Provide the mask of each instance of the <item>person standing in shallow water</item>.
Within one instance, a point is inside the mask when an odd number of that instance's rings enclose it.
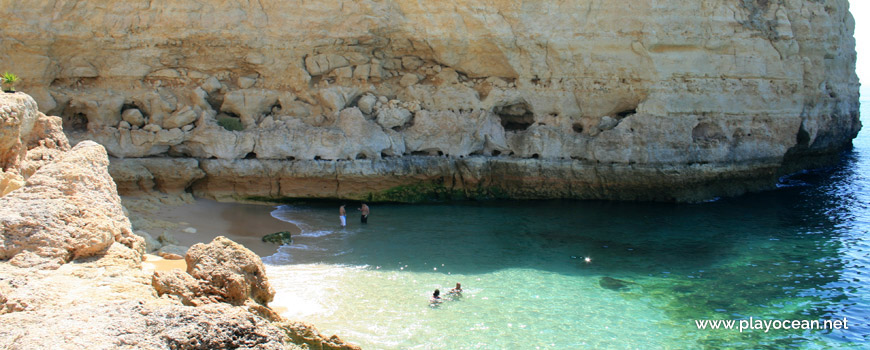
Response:
[[[345,227],[346,225],[346,212],[345,208],[346,204],[342,204],[340,207],[340,222],[342,227]]]
[[[361,208],[358,209],[361,211],[361,223],[365,224],[366,222],[367,224],[367,219],[370,211],[368,206],[364,203],[361,203]]]

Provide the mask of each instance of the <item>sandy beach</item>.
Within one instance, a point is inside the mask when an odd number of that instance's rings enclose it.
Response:
[[[276,252],[278,245],[264,242],[260,239],[265,235],[281,231],[289,231],[294,235],[300,232],[296,225],[273,218],[270,214],[274,207],[269,205],[240,204],[236,203],[222,203],[204,199],[195,199],[191,197],[177,198],[168,198],[150,197],[146,198],[124,197],[123,201],[130,214],[134,229],[148,232],[152,237],[156,238],[165,232],[183,246],[189,247],[197,243],[207,243],[219,236],[224,236],[243,245],[262,257],[271,255]]]

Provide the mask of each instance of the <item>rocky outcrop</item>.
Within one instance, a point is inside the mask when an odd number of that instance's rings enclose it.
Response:
[[[148,349],[217,349],[221,348],[292,349],[285,341],[286,333],[266,320],[253,315],[244,309],[221,303],[195,308],[181,305],[168,299],[156,298],[145,274],[139,269],[120,269],[111,265],[108,273],[105,267],[98,267],[93,263],[64,265],[57,270],[41,273],[0,263],[0,308],[0,343],[7,345],[9,349],[112,349],[125,348]]]
[[[284,320],[277,315],[275,321],[258,316],[247,309],[224,303],[212,303],[196,307],[184,306],[172,299],[155,297],[147,275],[140,269],[120,268],[114,265],[103,266],[91,262],[65,265],[56,270],[36,272],[31,269],[14,267],[0,262],[0,343],[11,349],[105,349],[131,348],[142,349],[262,349],[287,350],[308,349],[333,349],[352,350],[360,347],[346,343],[336,336],[328,337],[322,335],[311,325]]]
[[[59,118],[46,116],[38,111],[35,103],[28,95],[20,94],[0,94],[0,109],[3,122],[2,155],[3,176],[17,178],[17,185],[2,190],[6,195],[0,198],[0,260],[7,260],[15,266],[55,268],[71,260],[109,254],[129,257],[129,263],[138,266],[143,248],[142,239],[132,234],[129,221],[123,212],[114,182],[106,170],[109,162],[103,147],[93,142],[82,142],[70,151],[68,142],[61,129]]]
[[[199,167],[198,161],[194,159],[176,158],[153,158],[123,159],[112,158],[108,170],[112,177],[117,183],[119,192],[126,195],[142,194],[156,191],[171,193],[183,192],[196,180],[203,178],[205,174]]]
[[[92,256],[106,252],[112,244],[119,243],[139,254],[144,253],[144,240],[132,233],[129,219],[125,216],[113,181],[106,170],[108,159],[102,146],[92,142],[82,142],[57,160],[44,166],[28,179],[26,186],[1,198],[0,205],[3,209],[0,213],[0,260],[9,260],[15,266],[42,266],[53,268],[72,260]]]
[[[645,169],[704,169],[707,173],[686,172],[716,186],[697,189],[706,194],[734,194],[773,185],[770,169],[780,173],[832,161],[859,131],[854,23],[846,0],[722,0],[688,3],[684,1],[639,1],[630,5],[583,0],[545,1],[530,7],[512,1],[478,2],[360,1],[338,4],[293,1],[211,2],[207,5],[178,0],[170,12],[129,1],[72,1],[59,6],[49,0],[15,4],[0,9],[7,27],[1,58],[21,69],[21,90],[33,90],[44,110],[62,115],[72,140],[96,139],[116,158],[169,157],[228,160],[227,166],[242,158],[288,162],[315,160],[355,161],[413,156],[445,156],[455,162],[470,156],[503,157],[510,163],[535,164],[515,176],[555,167],[568,158],[581,164],[586,177],[626,168],[619,176],[599,178],[606,187],[631,188],[642,198],[669,200],[688,196],[663,192]],[[556,187],[544,189],[548,196],[585,198],[577,193],[607,193],[590,188],[566,192]],[[113,40],[89,40],[93,33],[104,33]],[[316,165],[307,174],[336,166]],[[340,175],[326,172],[323,182]],[[225,169],[239,174],[246,169]]]
[[[776,162],[744,164],[736,164],[727,168],[700,164],[673,166],[626,164],[591,165],[571,159],[543,162],[533,159],[474,157],[459,159],[443,157],[410,157],[375,160],[359,160],[352,162],[240,160],[203,160],[200,165],[207,175],[192,187],[194,195],[224,201],[273,201],[285,198],[341,198],[370,201],[415,202],[435,200],[486,199],[516,198],[525,199],[564,197],[654,201],[692,201],[719,195],[739,195],[748,189],[760,191],[776,180],[779,166]]]
[[[275,291],[268,282],[263,264],[257,255],[240,245],[222,236],[216,238],[209,244],[198,244],[191,247],[186,254],[187,272],[176,270],[154,273],[152,284],[160,295],[167,294],[176,296],[186,305],[197,306],[212,303],[222,302],[238,306],[244,305],[249,302],[265,305],[272,301]]]
[[[23,186],[25,180],[44,164],[55,159],[63,152],[70,148],[67,138],[63,133],[60,124],[60,118],[46,116],[38,111],[36,103],[30,96],[20,93],[13,94],[3,93],[0,97],[0,197]]]
[[[142,268],[144,240],[131,232],[131,224],[121,204],[114,182],[107,171],[109,160],[104,148],[92,141],[84,141],[70,149],[60,127],[60,119],[42,115],[31,98],[22,94],[0,94],[1,149],[4,174],[11,173],[26,180],[26,184],[0,197],[0,343],[11,349],[109,349],[126,348],[149,349],[302,349],[295,344],[319,344],[328,349],[359,349],[334,336],[326,339],[309,326],[302,327],[282,318],[266,305],[274,295],[261,261],[254,253],[227,239],[219,238],[209,245],[196,245],[187,252],[188,272],[151,275]],[[181,283],[165,276],[177,276]],[[160,236],[168,244],[169,237]]]
[[[336,350],[360,350],[358,346],[346,343],[335,335],[328,338],[317,331],[312,325],[302,322],[282,322],[281,327],[286,330],[288,335],[294,343],[307,345],[309,349]]]

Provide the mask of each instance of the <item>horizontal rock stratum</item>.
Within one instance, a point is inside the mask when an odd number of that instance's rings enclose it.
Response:
[[[61,116],[72,141],[92,139],[104,145],[111,156],[126,159],[124,174],[118,188],[176,190],[183,185],[200,195],[222,199],[276,199],[284,197],[331,197],[385,200],[414,200],[449,193],[450,197],[569,198],[688,201],[769,188],[781,174],[834,161],[859,130],[854,22],[846,0],[738,0],[605,2],[590,0],[548,1],[354,1],[320,2],[262,0],[257,2],[175,0],[163,3],[125,1],[35,1],[5,4],[0,11],[5,24],[0,59],[24,78],[18,89],[32,93],[43,112]],[[157,165],[183,166],[183,171],[166,171]],[[151,159],[178,158],[178,163]]]

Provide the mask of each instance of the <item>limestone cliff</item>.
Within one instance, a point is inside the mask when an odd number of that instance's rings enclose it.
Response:
[[[95,139],[117,158],[175,157],[198,163],[205,177],[196,181],[194,171],[164,181],[153,163],[127,164],[126,178],[138,180],[120,187],[141,190],[167,183],[191,185],[199,195],[230,199],[314,196],[403,200],[394,193],[471,196],[607,198],[657,200],[693,200],[771,187],[780,173],[835,160],[838,151],[848,146],[859,129],[854,23],[846,0],[772,0],[634,1],[626,3],[591,0],[549,1],[442,1],[370,0],[323,2],[261,0],[257,2],[176,0],[160,2],[110,1],[33,1],[25,3],[1,0],[5,34],[0,42],[2,64],[25,78],[18,89],[34,93],[43,111],[62,116],[72,140]]]
[[[0,152],[3,175],[26,180],[6,193],[0,193],[0,343],[4,349],[266,349],[285,350],[307,348],[311,349],[354,350],[357,346],[345,343],[336,336],[326,338],[308,324],[287,321],[267,307],[275,293],[268,281],[263,264],[258,256],[240,245],[221,237],[208,245],[198,243],[187,254],[188,272],[172,271],[152,275],[142,268],[144,240],[131,232],[131,224],[122,207],[115,184],[108,171],[109,159],[103,147],[91,141],[81,142],[71,149],[60,129],[60,119],[38,114],[34,100],[23,94],[0,94],[1,127]]]

